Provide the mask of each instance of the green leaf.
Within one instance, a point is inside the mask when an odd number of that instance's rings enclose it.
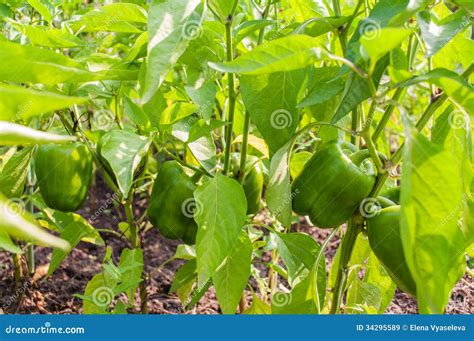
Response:
[[[187,48],[190,41],[195,38],[199,33],[201,25],[203,11],[203,7],[200,0],[176,0],[172,1],[158,0],[153,0],[150,6],[148,17],[148,63],[146,71],[142,102],[146,103],[151,99],[160,87],[167,75]]]
[[[327,54],[320,48],[316,46],[320,45],[318,40],[304,35],[291,35],[289,36],[274,40],[266,44],[258,46],[254,49],[231,62],[221,63],[210,62],[209,66],[217,71],[237,73],[244,75],[259,75],[278,72],[287,72],[305,68],[322,59]]]
[[[250,114],[252,120],[255,124],[273,153],[282,147],[292,137],[298,126],[299,122],[299,113],[297,106],[300,91],[304,87],[306,75],[305,69],[291,72],[281,72],[270,74],[255,76],[245,76],[241,78],[241,86],[242,98],[246,107]]]
[[[80,215],[73,213],[66,213],[47,209],[46,213],[47,219],[61,231],[60,237],[65,240],[71,245],[71,249],[76,247],[81,240],[92,242],[97,245],[104,245],[104,243],[98,232]],[[66,251],[54,248],[48,270],[48,276],[54,272],[68,255],[70,251]]]
[[[61,29],[49,28],[41,26],[36,26],[24,25],[12,20],[7,21],[16,29],[27,37],[33,45],[37,45],[45,47],[58,48],[68,48],[85,46],[87,44],[79,38],[70,33],[66,29]]]
[[[291,287],[295,287],[308,276],[313,267],[317,257],[321,249],[320,245],[309,235],[301,233],[278,233],[276,240],[277,248],[288,271],[288,281]],[[324,301],[326,284],[326,269],[324,257],[321,256],[318,269],[318,287],[323,290],[318,290],[319,298],[322,307]]]
[[[192,259],[187,262],[180,267],[176,273],[174,278],[169,293],[177,292],[178,296],[183,304],[186,304],[192,291],[192,289],[196,280],[196,260]]]
[[[208,5],[213,11],[219,15],[221,21],[225,22],[228,16],[232,14],[233,5],[234,1],[224,0],[208,0]]]
[[[277,151],[271,160],[269,175],[269,180],[266,194],[267,204],[270,211],[285,227],[289,227],[291,224],[292,210],[292,195],[291,190],[289,166],[291,150],[295,141],[291,140]]]
[[[381,305],[381,294],[379,288],[374,284],[361,281],[357,276],[353,281],[350,288],[347,293],[346,306],[347,311],[352,314],[372,312],[376,313],[380,309]]]
[[[465,243],[463,232],[458,226],[458,221],[461,215],[463,204],[463,170],[453,158],[449,152],[442,149],[439,145],[430,142],[420,134],[408,132],[404,152],[404,158],[405,162],[402,169],[401,208],[402,206],[401,234],[406,261],[416,283],[418,304],[420,313],[443,313],[444,308],[448,301],[450,291],[463,274],[465,265],[464,257]]]
[[[88,70],[80,64],[73,60],[65,56],[46,49],[30,46],[17,44],[9,42],[5,42],[0,45],[0,60],[2,60],[2,64],[0,68],[0,80],[21,83],[39,83],[51,85],[55,85],[61,83],[72,83],[93,81],[108,78],[99,73],[95,73]]]
[[[216,167],[216,146],[214,140],[210,133],[197,139],[189,143],[188,147],[194,159],[205,169],[210,173],[212,173]]]
[[[253,294],[252,305],[242,314],[249,315],[271,315],[271,307],[265,302],[258,298],[256,294]]]
[[[22,253],[22,251],[11,239],[7,232],[3,230],[0,230],[0,250],[2,249],[8,252],[17,254],[18,253]]]
[[[127,198],[133,182],[133,176],[139,165],[142,159],[147,153],[151,143],[151,141],[147,138],[128,131],[115,129],[109,132],[101,138],[102,144],[100,152],[101,156],[108,162],[116,178],[120,190],[123,196]]]
[[[32,129],[33,128],[26,127],[22,125],[1,121],[0,122],[0,145],[4,146],[13,145],[21,145],[44,144],[48,144],[52,143],[59,144],[65,144],[76,140],[76,138],[71,136],[57,135]]]
[[[303,23],[294,30],[293,34],[305,34],[314,37],[316,37],[324,34],[338,29],[344,25],[350,20],[351,16],[342,16],[340,17],[332,17],[316,18],[312,18]]]
[[[283,14],[289,20],[300,22],[316,17],[328,16],[329,14],[325,4],[319,0],[316,1],[312,0],[283,0],[282,3],[286,9]]]
[[[79,30],[83,32],[94,32],[99,31],[133,33],[140,33],[141,31],[137,26],[137,24],[146,24],[147,18],[145,9],[137,5],[129,3],[112,3],[91,11],[82,16],[79,20],[71,22],[71,26],[75,31]]]
[[[183,102],[175,102],[170,106],[161,114],[160,119],[160,125],[164,126],[167,125],[171,125],[184,118],[191,115],[196,112],[197,108],[195,104]]]
[[[367,32],[362,35],[359,41],[370,59],[371,66],[370,69],[373,70],[378,60],[385,55],[398,46],[408,37],[414,32],[412,30],[403,28],[388,27],[378,30],[374,37],[374,32]]]
[[[326,288],[322,285],[321,272],[320,267],[315,263],[314,265],[306,278],[295,286],[290,293],[274,292],[272,298],[272,312],[275,314],[319,314],[323,306],[323,301],[319,298],[324,297]],[[325,274],[324,277],[324,286],[325,284]]]
[[[423,82],[427,82],[435,85],[443,89],[450,98],[460,106],[464,108],[471,116],[474,116],[474,87],[456,72],[442,68],[438,68],[420,76],[416,76],[395,86],[400,87],[406,87]]]
[[[82,297],[84,301],[83,304],[83,314],[107,314],[110,306],[113,301],[115,297],[114,290],[117,285],[117,281],[114,279],[109,277],[102,273],[101,273],[94,276],[88,283],[85,289],[84,296]]]
[[[364,282],[371,284],[378,288],[379,293],[380,297],[380,304],[378,309],[378,313],[383,314],[386,310],[390,304],[394,296],[396,288],[396,285],[393,281],[390,276],[378,260],[375,254],[371,253],[368,262],[364,279]]]
[[[279,22],[275,20],[261,19],[253,20],[246,21],[239,25],[234,29],[234,34],[235,38],[234,41],[236,45],[244,39],[244,38],[248,37],[253,33],[271,25],[277,24]]]
[[[137,287],[136,284],[142,281],[142,274],[144,266],[143,255],[143,250],[139,248],[131,249],[123,249],[120,257],[120,261],[118,266],[121,274],[120,278],[121,282],[121,286],[128,287],[128,289],[126,292],[129,302],[134,302],[135,292]]]
[[[225,258],[231,254],[234,246],[238,239],[246,218],[247,205],[244,191],[241,185],[236,181],[218,173],[212,180],[197,188],[194,194],[196,201],[197,209],[194,217],[198,227],[196,245],[198,278],[200,287],[207,282],[214,274]]]
[[[314,70],[315,76],[315,80],[306,96],[303,101],[298,104],[298,108],[301,108],[325,103],[333,98],[337,95],[344,90],[345,83],[344,78],[337,76],[341,68],[327,67],[319,68]]]
[[[417,14],[417,21],[420,27],[422,37],[426,47],[426,52],[425,57],[428,58],[433,56],[458,34],[465,30],[470,26],[469,17],[464,11],[458,11],[444,19],[440,23],[436,23],[429,11],[423,11]]]
[[[189,86],[185,87],[186,92],[190,97],[194,103],[198,106],[198,112],[208,123],[211,118],[213,113],[214,103],[216,96],[217,88],[214,82],[210,81],[206,81],[198,86],[193,87]]]
[[[4,84],[0,84],[0,120],[8,120],[27,119],[37,115],[49,113],[53,111],[69,107],[75,104],[81,104],[87,102],[88,98],[78,97],[69,97],[54,93],[42,91],[35,91],[23,87]]]
[[[2,230],[12,237],[18,239],[32,242],[32,243],[43,246],[49,246],[61,249],[65,251],[69,250],[70,246],[68,242],[52,235],[43,230],[34,222],[34,218],[27,213],[22,211],[21,207],[14,203],[7,200],[4,196],[0,194],[0,215],[2,218],[0,221],[0,229]]]
[[[332,122],[336,123],[353,110],[362,102],[371,97],[369,82],[352,71],[347,78],[345,88],[340,103],[334,116]],[[380,81],[389,61],[389,56],[386,56],[378,61],[372,75],[372,80],[375,87],[378,87]]]
[[[33,148],[27,147],[18,151],[10,157],[0,172],[0,184],[1,192],[8,198],[19,198],[23,193],[29,169],[30,162],[33,152]]]
[[[225,314],[235,314],[238,305],[248,281],[250,274],[253,246],[245,231],[242,233],[237,241],[234,245],[232,250],[222,265],[220,266],[212,277],[218,301],[222,311]]]
[[[41,15],[46,21],[51,22],[53,17],[53,13],[52,12],[54,9],[52,5],[46,0],[27,0],[30,5],[39,13],[41,14]]]

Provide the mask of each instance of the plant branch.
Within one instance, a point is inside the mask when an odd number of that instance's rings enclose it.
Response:
[[[330,314],[337,314],[339,311],[345,289],[347,282],[349,267],[348,267],[358,234],[362,231],[363,220],[359,216],[355,216],[349,221],[346,233],[343,238],[341,245],[341,253],[338,265],[338,270],[335,285],[333,289],[333,296],[331,304]]]
[[[228,122],[225,139],[226,140],[225,149],[224,174],[227,175],[229,171],[230,165],[231,144],[232,140],[232,136],[234,121],[235,106],[236,102],[235,81],[235,77],[234,73],[228,72],[228,98],[229,102],[228,117],[226,117],[226,121]],[[226,24],[226,38],[227,60],[230,63],[233,59],[233,55],[234,51],[233,47],[232,28],[233,17],[231,13],[227,19]],[[237,0],[234,3],[234,7],[236,7]]]

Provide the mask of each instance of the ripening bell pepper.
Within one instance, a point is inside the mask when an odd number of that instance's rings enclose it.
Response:
[[[192,180],[184,171],[182,167],[175,161],[166,161],[159,170],[153,188],[147,212],[150,222],[159,229],[164,236],[170,239],[180,239],[189,244],[194,244],[197,232],[197,225],[194,220],[193,215],[197,207],[193,197],[193,193],[196,188],[196,184]]]
[[[81,206],[86,198],[92,174],[92,155],[86,146],[82,142],[62,145],[48,144],[39,147],[35,156],[35,171],[41,195],[47,205],[51,208],[65,212],[73,212],[78,210]]]
[[[255,214],[261,209],[261,199],[264,183],[264,171],[262,162],[256,156],[248,155],[246,159],[245,175],[242,185],[247,201],[247,214]],[[234,172],[234,174],[238,177],[242,176],[238,173],[240,166],[240,154],[236,153],[232,157]]]
[[[404,291],[416,297],[416,285],[414,280],[406,263],[400,233],[400,206],[397,205],[381,209],[375,216],[367,219],[367,228],[369,243],[372,250],[399,288]]]
[[[355,146],[349,143],[333,141],[322,146],[311,158],[306,164],[299,176],[295,179],[292,185],[293,201],[292,200],[293,211],[301,215],[308,215],[314,225],[323,228],[331,228],[336,227],[347,221],[358,207],[362,200],[369,195],[375,183],[375,170],[366,150],[358,151]]]

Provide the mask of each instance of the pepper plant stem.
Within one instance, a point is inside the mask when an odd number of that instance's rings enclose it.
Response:
[[[228,102],[228,117],[225,118],[228,123],[226,130],[225,145],[224,175],[227,175],[230,167],[230,158],[232,137],[234,118],[236,100],[235,83],[235,77],[234,73],[228,72]],[[233,47],[232,28],[233,16],[232,14],[228,16],[226,23],[226,39],[227,57],[227,61],[230,62],[233,60]]]
[[[245,111],[244,125],[241,154],[239,175],[243,180],[245,177],[245,167],[247,155],[248,141],[249,136],[250,120],[250,114],[248,110]],[[262,19],[266,19],[268,17],[270,10],[271,2],[270,0],[262,15]],[[259,33],[258,41],[257,42],[257,46],[261,44],[264,38],[265,28],[262,28]]]
[[[330,314],[337,314],[339,311],[344,291],[346,286],[349,269],[348,266],[358,234],[362,231],[361,227],[363,222],[359,216],[355,216],[349,221],[346,233],[341,243],[341,254],[339,259],[337,275],[335,285],[333,289],[333,296],[331,304]]]

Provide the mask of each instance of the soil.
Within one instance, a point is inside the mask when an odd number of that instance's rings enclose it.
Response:
[[[107,248],[81,242],[50,277],[45,277],[51,254],[51,249],[36,247],[36,272],[31,280],[24,281],[15,287],[13,264],[11,255],[0,251],[0,313],[41,314],[82,314],[82,301],[74,294],[83,294],[86,285],[93,276],[101,271],[101,264]],[[145,270],[148,275],[147,288],[149,313],[156,314],[221,314],[212,287],[193,309],[186,311],[176,294],[168,294],[175,273],[183,261],[171,261],[156,272],[157,268],[173,255],[179,243],[162,237],[153,227],[142,236],[145,259]],[[446,310],[447,314],[474,314],[474,279],[466,275],[457,285],[453,291]],[[89,193],[88,202],[79,213],[87,219],[100,209],[102,204],[111,194],[106,191],[104,186],[99,180],[96,186],[92,186],[94,192]],[[387,310],[386,314],[417,314],[416,300],[397,290],[394,298]],[[92,224],[98,228],[119,231],[115,228],[122,219],[124,213],[112,207],[104,211]],[[114,251],[113,257],[116,262],[122,249],[130,245],[109,233],[100,233],[107,246],[111,246]],[[314,228],[307,224],[300,224],[297,229],[310,234],[321,243],[328,235],[329,231]],[[325,252],[327,263],[329,268],[339,243],[338,237],[334,237]],[[135,207],[137,216],[143,214],[145,202],[137,199]],[[262,275],[266,275],[265,268],[261,268]],[[247,295],[251,300],[251,295],[249,291]],[[138,312],[138,308],[133,312]]]

